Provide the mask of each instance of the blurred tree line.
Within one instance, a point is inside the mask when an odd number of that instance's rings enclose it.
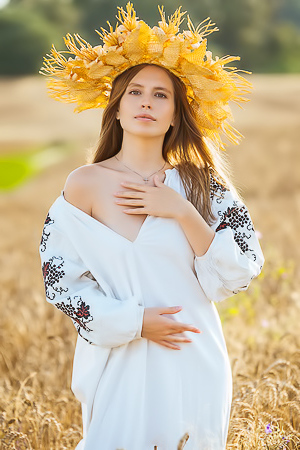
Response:
[[[212,34],[208,39],[208,48],[216,55],[241,55],[241,61],[236,63],[237,67],[257,73],[283,72],[300,72],[300,0],[203,0],[199,3],[192,0],[183,0],[179,2],[172,0],[157,3],[137,0],[133,3],[138,16],[152,26],[156,25],[160,17],[157,5],[164,5],[166,16],[170,16],[181,4],[183,11],[187,11],[195,26],[209,16],[216,24],[220,31]],[[52,43],[60,50],[66,50],[62,37],[69,33],[77,32],[92,45],[99,45],[99,35],[93,30],[103,27],[108,29],[107,19],[115,29],[116,22],[117,6],[126,6],[127,0],[10,0],[9,4],[0,10],[0,75],[14,75],[37,74],[42,64],[44,55],[50,51]],[[186,28],[184,20],[180,29]]]

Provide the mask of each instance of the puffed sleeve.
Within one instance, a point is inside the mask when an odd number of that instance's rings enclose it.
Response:
[[[230,189],[224,186],[211,176],[211,192],[212,210],[217,220],[211,227],[215,232],[214,238],[207,251],[204,255],[200,256],[195,255],[194,262],[195,271],[199,282],[208,299],[215,302],[219,302],[239,292],[247,289],[252,279],[258,276],[262,269],[264,262],[264,257],[247,207],[232,193]]]
[[[125,299],[114,298],[106,294],[83,262],[68,238],[67,234],[57,224],[55,219],[48,213],[43,230],[39,250],[46,296],[46,300],[71,318],[80,336],[91,344],[112,348],[128,343],[133,340],[141,338],[144,310],[138,299],[134,295]]]

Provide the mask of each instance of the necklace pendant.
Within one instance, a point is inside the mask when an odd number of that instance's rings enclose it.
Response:
[[[145,183],[149,182],[148,181],[148,178],[144,178]]]

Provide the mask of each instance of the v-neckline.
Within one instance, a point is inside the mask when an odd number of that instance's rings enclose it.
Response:
[[[60,197],[64,203],[66,205],[75,211],[80,215],[81,214],[89,220],[99,225],[113,234],[127,242],[132,245],[133,245],[137,242],[146,223],[153,216],[149,215],[147,215],[142,224],[135,239],[133,241],[127,238],[106,225],[93,217],[79,208],[67,201],[64,196],[64,192],[62,189]],[[164,171],[165,175],[165,180],[164,178],[163,184],[165,184],[167,179],[168,174],[177,168],[173,167],[172,169],[167,169]]]

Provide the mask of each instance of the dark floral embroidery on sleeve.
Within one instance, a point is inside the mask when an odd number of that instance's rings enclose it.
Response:
[[[212,201],[215,197],[215,199],[217,203],[221,203],[223,200],[228,189],[222,185],[220,181],[219,183],[217,177],[211,170],[210,172],[210,198]]]
[[[77,300],[76,307],[73,306],[72,302],[72,298],[69,296],[66,300],[61,302],[55,303],[56,307],[67,315],[72,319],[79,333],[80,328],[84,329],[85,331],[89,332],[92,330],[86,325],[93,320],[93,318],[90,313],[90,306],[83,301],[81,296],[74,296],[73,302]]]
[[[50,232],[46,233],[46,228],[50,225],[54,223],[54,220],[51,219],[49,213],[48,213],[44,223],[40,244],[41,250],[41,252],[44,252],[46,249],[46,243],[50,235]]]
[[[80,327],[78,326],[76,326],[78,334],[78,335],[88,343],[91,345],[95,345],[95,344],[86,338],[81,334]]]
[[[49,300],[53,300],[57,293],[62,294],[62,292],[67,292],[69,288],[64,288],[59,285],[60,279],[66,274],[62,268],[64,264],[63,258],[59,256],[54,256],[48,260],[50,261],[45,261],[42,266],[42,270],[45,288],[46,296]]]
[[[228,207],[226,211],[219,211],[218,214],[220,217],[220,222],[218,226],[215,231],[217,232],[226,228],[229,227],[234,231],[234,240],[239,246],[243,253],[248,251],[255,252],[251,249],[250,249],[246,239],[251,239],[251,235],[255,232],[247,209],[244,204],[242,207],[238,205],[237,201],[234,201],[232,207]],[[256,258],[255,253],[252,253],[255,262]]]

